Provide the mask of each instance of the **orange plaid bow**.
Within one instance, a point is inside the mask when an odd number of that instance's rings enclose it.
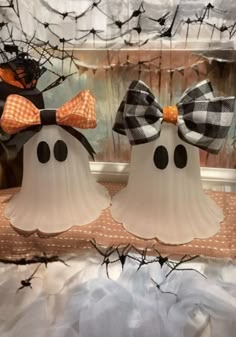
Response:
[[[42,117],[49,112],[54,111],[50,109],[37,110],[39,109],[31,102],[22,96],[13,94],[8,96],[6,101],[0,123],[3,130],[9,134],[13,134],[30,127],[43,124]],[[91,94],[89,90],[83,90],[79,94],[56,110],[55,120],[56,124],[61,125],[75,127],[84,129],[89,128],[96,128],[95,98]],[[46,124],[52,124],[51,122]]]

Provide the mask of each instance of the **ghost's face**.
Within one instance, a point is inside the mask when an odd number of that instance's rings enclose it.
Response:
[[[54,185],[58,187],[66,183],[71,185],[73,179],[68,179],[69,174],[74,177],[76,176],[81,180],[80,176],[89,173],[88,166],[89,168],[88,154],[81,143],[71,135],[60,127],[56,126],[44,126],[40,132],[30,139],[24,147],[24,175],[22,187],[23,189],[26,182],[27,185],[30,175],[35,183],[41,182],[41,184],[50,184],[50,186]],[[36,171],[39,174],[35,174]]]
[[[143,238],[151,238],[156,237],[165,242],[170,243],[182,243],[187,242],[196,237],[201,238],[210,236],[216,233],[219,227],[219,221],[222,220],[222,213],[214,203],[203,193],[200,177],[199,153],[198,149],[182,141],[178,136],[177,131],[177,127],[171,124],[163,123],[160,137],[156,140],[146,144],[138,145],[132,147],[130,174],[127,187],[114,197],[113,201],[112,212],[113,217],[118,221],[122,222],[127,230]]]
[[[96,219],[99,215],[102,209],[109,205],[109,198],[104,188],[95,182],[90,172],[88,154],[85,148],[76,138],[60,127],[55,125],[45,126],[24,145],[24,168],[22,186],[20,191],[9,203],[6,210],[6,215],[14,226],[20,229],[31,231],[38,229],[43,232],[53,233],[62,231],[69,228],[74,225],[83,225]]]
[[[158,189],[166,190],[166,187],[170,186],[172,188],[179,184],[183,184],[186,180],[191,181],[196,183],[195,187],[200,186],[199,152],[198,149],[182,141],[177,134],[177,128],[173,125],[164,123],[162,129],[160,137],[155,141],[145,144],[134,146],[133,145],[131,159],[131,171],[134,167],[134,174],[130,174],[129,184],[132,184],[133,178],[137,184],[137,180],[145,180],[145,184],[150,185],[149,188],[155,184]]]

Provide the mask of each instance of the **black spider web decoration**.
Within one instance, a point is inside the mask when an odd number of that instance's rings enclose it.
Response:
[[[161,96],[165,89],[164,82],[168,82],[169,90],[169,101],[173,99],[178,75],[182,75],[183,89],[187,87],[187,75],[192,71],[191,77],[198,80],[218,67],[212,63],[212,58],[205,57],[204,53],[198,53],[199,58],[190,65],[187,56],[182,65],[165,61],[163,56],[167,47],[170,52],[170,60],[175,41],[181,41],[183,49],[188,50],[192,40],[201,43],[204,37],[204,52],[216,42],[219,49],[227,40],[230,46],[235,38],[236,28],[236,21],[227,3],[222,3],[220,8],[216,5],[216,1],[211,2],[196,0],[199,5],[191,5],[186,1],[171,5],[167,2],[157,5],[158,2],[129,0],[125,1],[118,0],[114,3],[110,0],[89,0],[81,5],[79,1],[74,1],[74,6],[69,6],[70,1],[59,0],[55,3],[48,0],[37,0],[28,3],[21,0],[2,0],[0,7],[0,65],[11,70],[16,80],[26,89],[39,88],[42,93],[46,93],[44,97],[50,101],[54,100],[47,92],[61,85],[67,80],[69,85],[73,82],[73,90],[77,79],[81,86],[87,85],[96,91],[95,81],[102,70],[106,82],[118,76],[123,76],[124,82],[126,72],[138,79],[152,81],[152,76],[157,78],[158,92]],[[110,51],[121,52],[127,52],[126,60],[116,58],[114,63],[109,57]],[[105,54],[100,58],[95,55],[98,49],[107,51],[107,59]],[[119,140],[112,135],[113,152],[117,153],[116,144]],[[91,57],[87,60],[82,53],[87,50],[91,50]],[[150,49],[154,46],[153,53],[146,56],[143,52]],[[107,83],[107,95],[113,94],[117,99]],[[217,58],[217,62],[225,63],[224,59]],[[126,146],[121,142],[122,151]],[[100,160],[107,161],[106,155]],[[132,58],[135,53],[138,57]],[[105,24],[100,24],[104,20]],[[234,149],[235,141],[232,146]]]
[[[53,74],[56,79],[41,90],[44,92],[57,86],[63,82],[69,77],[75,74],[75,72],[69,72],[68,74],[64,74],[64,60],[68,58],[70,59],[71,63],[75,61],[73,55],[69,55],[65,48],[65,43],[70,42],[62,38],[58,38],[58,45],[52,45],[49,40],[47,41],[42,41],[36,37],[36,30],[30,37],[23,29],[21,15],[19,9],[19,0],[15,0],[11,1],[7,0],[7,4],[0,7],[0,16],[2,19],[0,26],[1,35],[0,40],[0,67],[3,69],[9,68],[14,75],[14,78],[20,83],[22,88],[32,89],[35,88],[40,77],[47,71]],[[19,23],[18,27],[14,25],[11,21],[8,22],[6,18],[8,11],[14,12],[14,19]],[[54,59],[60,59],[62,64],[60,73],[57,72],[53,66]],[[22,38],[14,37],[19,30]],[[44,27],[50,29],[51,24],[46,24],[45,22]],[[52,69],[49,69],[48,65],[52,66]]]
[[[199,8],[188,17],[184,18],[181,12],[181,4],[171,9],[165,10],[164,6],[161,14],[157,16],[153,14],[150,6],[144,1],[136,2],[129,15],[115,13],[107,9],[107,0],[89,1],[87,8],[83,10],[73,10],[63,11],[56,8],[48,0],[38,0],[39,4],[51,20],[45,20],[28,11],[27,16],[34,26],[43,29],[43,34],[39,35],[36,28],[30,32],[26,31],[23,24],[23,17],[20,0],[5,0],[0,6],[0,29],[1,33],[0,44],[0,56],[4,64],[11,62],[11,69],[25,88],[25,81],[35,86],[38,80],[46,70],[50,72],[55,76],[55,80],[47,85],[42,91],[47,91],[59,85],[69,77],[75,74],[72,65],[78,66],[78,59],[73,52],[74,48],[83,48],[87,45],[93,48],[117,48],[118,42],[118,48],[141,48],[149,43],[162,40],[174,40],[181,30],[186,30],[185,40],[187,44],[190,30],[193,26],[198,27],[196,39],[200,39],[203,26],[209,27],[209,42],[213,39],[217,31],[220,32],[220,39],[227,34],[228,41],[234,38],[236,31],[236,21],[232,21],[219,25],[211,20],[214,15],[222,21],[227,13],[227,8],[218,8],[209,2],[204,8]],[[100,14],[107,22],[105,29],[98,29],[88,24],[86,28],[80,28],[80,21],[91,15]],[[28,73],[31,68],[31,75],[24,79],[25,73],[19,74],[12,65],[15,61],[26,65]],[[71,24],[72,29],[69,35],[59,29],[64,23]],[[54,59],[61,60],[61,68],[59,73],[53,66]],[[66,59],[70,64],[69,70],[65,70],[65,63]],[[136,63],[137,67],[143,66],[144,62]],[[34,67],[30,66],[34,63]]]

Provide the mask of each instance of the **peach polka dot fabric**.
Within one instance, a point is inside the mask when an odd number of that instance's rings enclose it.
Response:
[[[100,245],[105,247],[131,244],[137,248],[142,249],[149,248],[151,252],[155,248],[162,254],[167,254],[173,256],[181,256],[185,254],[219,258],[236,258],[236,193],[231,193],[211,191],[206,191],[224,211],[225,219],[221,226],[220,231],[214,236],[208,239],[196,239],[187,244],[179,245],[167,245],[162,243],[155,239],[149,240],[144,240],[136,237],[125,230],[122,225],[113,220],[109,208],[103,211],[100,217],[88,225],[82,226],[75,226],[65,232],[55,235],[46,236],[42,233],[35,232],[30,234],[20,233],[15,230],[4,216],[4,209],[8,201],[17,190],[17,189],[0,190],[0,258],[14,259],[23,258],[28,258],[45,253],[48,255],[80,254],[87,250],[93,248],[89,240],[94,239]],[[112,196],[125,186],[116,183],[104,183]]]

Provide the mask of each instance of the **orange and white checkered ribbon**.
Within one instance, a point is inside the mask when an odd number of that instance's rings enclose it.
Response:
[[[22,96],[13,94],[8,96],[4,106],[4,110],[1,118],[0,125],[5,132],[9,134],[14,134],[27,128],[41,124],[40,111],[32,102]],[[92,95],[89,90],[83,90],[79,94],[56,110],[56,124],[61,125],[75,127],[84,129],[96,127],[95,99]]]

